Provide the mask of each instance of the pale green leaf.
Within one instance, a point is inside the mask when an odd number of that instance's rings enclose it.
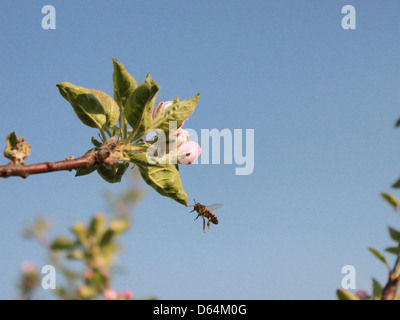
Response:
[[[183,189],[182,183],[178,172],[175,166],[171,164],[165,164],[163,165],[148,165],[146,166],[138,165],[139,170],[142,177],[146,183],[152,187],[159,193],[164,196],[168,197],[186,206],[187,206],[187,196]]]
[[[86,246],[88,242],[88,236],[87,232],[86,227],[83,223],[79,222],[77,222],[72,226],[71,230],[83,246]]]
[[[120,113],[118,105],[114,99],[110,96],[102,91],[94,89],[88,89],[98,100],[102,105],[104,109],[105,117],[106,115],[106,121],[105,125],[110,128],[114,127],[117,123],[119,118]]]
[[[152,112],[159,87],[159,86],[155,84],[144,83],[137,87],[129,97],[126,102],[124,110],[124,114],[129,124],[132,128],[131,137],[133,137],[133,141],[143,136],[150,130],[152,122]]]
[[[152,130],[159,129],[166,132],[170,130],[170,125],[173,125],[173,122],[176,122],[176,127],[179,127],[183,121],[185,121],[194,111],[196,107],[199,98],[199,94],[197,94],[191,99],[187,99],[180,101],[174,100],[171,106],[156,115],[152,125]]]
[[[338,289],[336,292],[337,296],[339,300],[360,300],[360,298],[356,296],[352,293],[349,291],[342,289]]]
[[[376,257],[380,260],[390,269],[388,260],[387,259],[384,255],[377,250],[373,248],[368,248],[369,251]]]
[[[382,294],[383,290],[383,289],[380,283],[374,278],[372,278],[373,284],[373,296],[376,298],[381,299]]]
[[[137,87],[138,86],[136,80],[128,73],[123,64],[118,62],[115,58],[112,58],[113,62],[114,71],[113,75],[114,91],[114,99],[119,105],[123,107],[125,103],[128,98]]]
[[[76,243],[65,237],[60,236],[53,241],[50,246],[51,249],[56,251],[59,250],[73,249],[76,245]]]
[[[396,210],[398,209],[399,205],[399,201],[397,197],[391,194],[387,193],[381,193],[381,197],[390,205]]]
[[[105,113],[104,107],[92,92],[88,89],[74,85],[74,84],[66,82],[62,82],[57,85],[62,96],[68,101],[69,101],[79,119],[86,125],[90,127],[97,128],[102,128],[105,123],[106,125],[107,119]]]
[[[103,215],[97,214],[99,215],[95,215],[92,219],[89,226],[89,233],[92,235],[98,235],[98,234],[103,232],[105,228],[105,224],[104,226],[105,221],[105,217]]]
[[[129,220],[127,219],[115,219],[110,222],[110,229],[114,231],[116,234],[121,233],[125,231],[129,228],[130,224]]]

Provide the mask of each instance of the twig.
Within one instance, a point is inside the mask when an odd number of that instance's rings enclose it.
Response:
[[[56,171],[68,170],[70,171],[74,169],[87,168],[94,165],[96,157],[95,156],[96,152],[89,152],[83,156],[76,159],[66,159],[62,161],[54,162],[46,162],[28,165],[17,165],[12,162],[6,165],[0,166],[0,177],[6,178],[12,176],[19,176],[26,179],[29,175],[49,172]]]
[[[389,275],[389,279],[386,285],[383,290],[382,295],[382,300],[394,300],[394,299],[396,295],[397,291],[400,281],[400,277],[395,277],[393,272],[391,271]]]
[[[67,157],[65,160],[54,162],[46,162],[28,165],[24,165],[16,164],[12,161],[6,165],[0,166],[0,177],[5,178],[12,176],[19,176],[26,179],[30,174],[35,174],[66,170],[70,171],[75,169],[86,168],[96,165],[112,165],[114,161],[118,162],[118,159],[107,159],[111,154],[116,145],[115,140],[115,136],[103,144],[98,151],[92,150],[80,157],[75,159],[71,157]]]

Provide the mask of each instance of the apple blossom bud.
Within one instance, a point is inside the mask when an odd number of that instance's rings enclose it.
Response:
[[[164,102],[160,102],[154,109],[152,114],[153,118],[153,120],[156,116],[157,115],[168,108],[172,105],[173,101],[166,101]],[[183,125],[185,121],[183,121],[178,128],[181,128]]]
[[[188,142],[183,142],[180,146],[178,150],[178,161],[180,164],[187,165],[191,164],[198,158],[201,153],[201,149],[200,145],[193,141],[186,141]]]
[[[188,142],[190,138],[188,133],[187,130],[182,129],[178,129],[175,135],[176,136],[177,144],[177,148],[179,148],[184,142]]]
[[[164,101],[166,102],[161,102],[156,106],[158,107],[154,108],[152,116],[153,116],[154,119],[156,115],[161,112],[167,108],[171,105],[173,101]]]

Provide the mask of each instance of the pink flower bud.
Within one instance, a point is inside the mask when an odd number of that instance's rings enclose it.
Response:
[[[103,292],[103,294],[105,298],[105,299],[110,300],[116,300],[118,297],[117,292],[112,289],[105,289]]]
[[[180,146],[178,150],[178,161],[180,164],[187,165],[191,164],[198,158],[201,153],[201,149],[200,145],[193,141],[186,141],[188,142],[183,142]]]
[[[89,269],[90,270],[86,270],[84,273],[84,278],[88,280],[91,278],[92,278],[93,274],[93,271]]]
[[[154,108],[152,116],[153,116],[153,119],[160,113],[168,108],[172,105],[173,101],[164,101],[166,102],[161,102],[156,106],[158,107]],[[183,125],[185,121],[184,120],[178,128],[181,128]]]
[[[37,271],[37,269],[34,263],[30,261],[24,261],[23,263],[22,261],[21,268],[22,272],[26,274],[36,273]]]
[[[153,118],[155,118],[156,114],[157,114],[161,112],[167,108],[171,105],[173,101],[164,101],[166,102],[161,102],[158,104],[156,108],[154,108],[153,113]]]
[[[368,297],[368,293],[364,290],[358,290],[355,294],[358,298],[363,299],[367,299]]]
[[[177,148],[178,148],[184,143],[189,141],[189,135],[187,131],[183,129],[178,129],[174,135],[176,137],[177,143]]]
[[[130,291],[124,291],[126,292],[122,292],[118,295],[122,298],[128,300],[132,300],[133,298],[133,293]]]

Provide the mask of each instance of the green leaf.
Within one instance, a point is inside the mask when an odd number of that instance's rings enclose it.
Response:
[[[84,259],[84,253],[82,251],[78,250],[75,250],[71,252],[67,255],[67,258],[71,259],[75,259],[80,260]]]
[[[88,279],[86,279],[88,286],[94,289],[98,292],[100,293],[102,291],[107,287],[106,282],[107,284],[107,279],[104,275],[104,274],[96,270],[92,270],[92,274],[90,278]]]
[[[400,118],[399,118],[396,123],[395,126],[395,127],[399,127],[400,125]]]
[[[23,160],[26,158],[30,155],[31,148],[29,143],[25,142],[25,141],[24,137],[22,137],[18,138],[14,131],[7,136],[6,141],[6,147],[4,150],[4,156],[9,159],[15,164],[20,165],[24,165],[27,163]]]
[[[53,250],[62,250],[71,249],[75,247],[76,245],[76,243],[65,237],[61,237],[63,236],[57,238],[51,243],[50,248]]]
[[[115,234],[114,230],[110,229],[107,229],[104,233],[100,240],[99,244],[102,248],[103,247],[109,244],[114,236]]]
[[[400,248],[398,247],[389,247],[385,249],[386,252],[391,253],[398,256],[400,255]]]
[[[95,171],[96,169],[96,167],[95,166],[91,166],[93,167],[83,168],[76,169],[76,172],[75,177],[87,175]]]
[[[122,177],[129,165],[128,161],[123,163],[119,163],[115,164],[110,167],[100,166],[97,169],[98,174],[106,181],[110,183],[115,183],[120,182]]]
[[[97,128],[102,128],[104,124],[106,124],[107,120],[104,107],[92,92],[88,89],[74,85],[74,84],[66,82],[62,82],[57,85],[61,95],[68,101],[69,101],[79,119],[86,125],[90,127]]]
[[[98,140],[93,137],[92,136],[91,141],[96,148],[100,148],[102,145],[102,143],[98,141]]]
[[[121,233],[125,231],[129,228],[130,224],[129,220],[127,219],[115,219],[110,222],[110,229],[114,231],[117,234]]]
[[[394,228],[388,227],[390,236],[394,241],[399,242],[400,242],[400,232],[394,229]]]
[[[133,141],[141,137],[146,134],[149,130],[151,126],[152,120],[152,112],[159,87],[157,84],[144,83],[137,87],[137,89],[131,94],[126,102],[124,110],[124,114],[129,124],[132,128],[132,132],[129,136],[133,137]]]
[[[374,278],[372,278],[373,284],[373,296],[379,299],[381,299],[382,294],[383,290],[383,289],[380,283]]]
[[[170,198],[186,206],[188,199],[186,194],[183,188],[181,180],[179,174],[174,165],[170,164],[165,164],[163,165],[149,165],[145,166],[141,165],[138,165],[139,171],[141,175],[145,182],[153,188],[160,194]]]
[[[393,276],[394,278],[398,278],[400,274],[400,262],[398,258],[396,261],[396,263],[393,270]]]
[[[100,293],[94,288],[90,287],[86,285],[81,285],[78,290],[78,294],[80,299],[88,300],[93,298]]]
[[[57,85],[61,95],[70,103],[79,119],[87,126],[100,129],[105,125],[109,127],[114,127],[119,118],[119,107],[112,97],[102,91],[94,89],[90,89],[74,85],[73,83],[63,82]]]
[[[88,89],[98,100],[102,105],[103,106],[106,118],[106,122],[105,125],[110,128],[114,127],[117,123],[118,122],[120,113],[118,105],[114,99],[110,96],[102,91],[94,89]]]
[[[123,107],[125,103],[128,98],[137,87],[138,86],[136,81],[126,70],[123,64],[118,62],[115,58],[112,58],[113,62],[114,71],[113,75],[114,91],[114,99],[119,105]]]
[[[398,179],[392,186],[392,188],[400,188],[400,179]]]
[[[102,232],[103,232],[104,228],[105,217],[102,215],[95,215],[92,219],[90,223],[89,232],[92,235],[96,235]]]
[[[88,241],[88,236],[86,228],[84,224],[80,222],[76,222],[72,227],[71,230],[83,246],[86,246]]]
[[[153,122],[152,126],[152,130],[157,129],[162,130],[166,132],[169,131],[170,121],[175,121],[178,128],[183,121],[184,121],[193,113],[195,109],[200,95],[196,94],[192,99],[187,99],[180,101],[174,100],[173,104],[165,110],[157,114]]]
[[[396,210],[398,209],[399,205],[399,201],[397,197],[391,194],[387,193],[381,193],[382,198]]]
[[[151,78],[151,77],[150,73],[149,72],[146,76],[145,83],[148,84],[153,85],[157,83]]]
[[[146,150],[141,152],[128,154],[131,162],[132,162],[137,165],[146,166],[156,163],[156,158],[154,158],[154,163],[153,162],[149,162],[146,155],[147,154]],[[150,161],[152,161],[153,158],[152,157]],[[139,151],[141,150],[136,150]]]
[[[368,248],[369,251],[376,257],[380,260],[390,269],[390,268],[387,258],[381,253],[377,250],[373,248]]]
[[[152,187],[159,193],[164,196],[171,198],[184,205],[187,206],[187,196],[183,188],[179,173],[175,166],[176,165],[165,163],[167,164],[149,163],[146,156],[146,152],[136,154],[132,155],[131,156],[130,160],[138,166],[140,174],[146,183]]]
[[[349,291],[341,289],[338,289],[336,292],[337,296],[339,300],[360,300],[360,298],[359,298]]]

